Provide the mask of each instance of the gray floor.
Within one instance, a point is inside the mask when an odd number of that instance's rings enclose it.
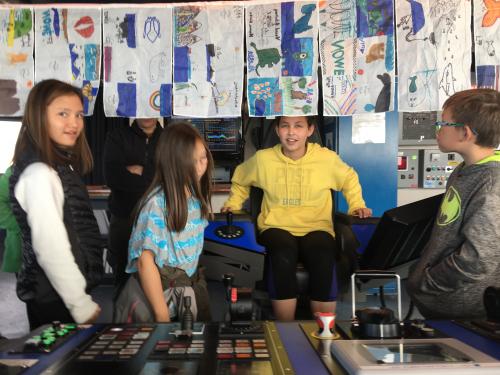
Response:
[[[0,333],[4,336],[10,338],[15,338],[27,334],[29,330],[25,306],[17,297],[15,291],[15,278],[14,274],[0,272]],[[224,293],[224,289],[222,283],[217,281],[209,281],[209,291],[211,299],[212,316],[214,321],[223,321],[226,307]],[[102,285],[96,289],[93,294],[96,301],[101,305],[102,312],[98,322],[111,322],[112,312],[112,305],[113,287],[110,285]],[[349,320],[352,315],[352,311],[351,294],[350,293],[340,296],[337,305],[337,320]],[[371,294],[362,293],[357,298],[357,306],[361,307],[372,306],[380,306],[377,296]],[[388,294],[386,297],[386,305],[396,312],[397,308],[397,300],[395,295]],[[408,307],[408,299],[405,292],[402,296],[403,303],[402,316],[406,315]],[[422,318],[416,310],[412,317],[415,318]],[[268,318],[272,317],[269,311],[263,318]]]
[[[0,272],[0,323],[0,334],[9,338],[13,338],[21,336],[25,334],[29,331],[29,327],[26,313],[25,304],[18,299],[15,290],[15,274]]]

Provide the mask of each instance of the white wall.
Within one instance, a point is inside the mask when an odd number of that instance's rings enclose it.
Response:
[[[229,195],[228,193],[214,193],[211,200],[213,213],[219,213],[221,208],[222,208],[224,203],[227,199]]]
[[[21,125],[21,121],[0,121],[0,174],[4,173],[4,172],[11,164],[15,146]]]
[[[420,200],[436,195],[440,194],[445,192],[445,189],[398,189],[397,196],[397,206],[399,206],[414,202]]]

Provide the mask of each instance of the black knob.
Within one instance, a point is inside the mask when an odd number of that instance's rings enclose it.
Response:
[[[193,328],[194,317],[191,311],[191,297],[189,296],[184,296],[183,299],[184,310],[181,323],[181,328],[183,331],[188,330],[192,330]]]
[[[230,295],[234,280],[234,275],[232,274],[223,274],[222,280],[226,291],[226,298],[229,302],[230,299]]]
[[[241,237],[244,233],[243,229],[239,226],[233,224],[233,212],[226,212],[226,225],[218,226],[215,230],[215,234],[219,237],[226,239],[235,239]]]
[[[223,280],[222,280],[225,287],[228,288],[232,287],[232,286],[234,279],[234,275],[232,274],[223,274]]]

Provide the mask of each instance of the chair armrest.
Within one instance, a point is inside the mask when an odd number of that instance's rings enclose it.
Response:
[[[380,221],[380,217],[375,217],[361,218],[357,216],[351,215],[341,212],[335,212],[334,217],[334,222],[339,222],[346,225],[365,224],[372,224],[376,225]]]
[[[346,225],[350,226],[353,224],[353,220],[354,216],[350,215],[340,212],[335,212],[334,217],[334,223],[338,222]]]

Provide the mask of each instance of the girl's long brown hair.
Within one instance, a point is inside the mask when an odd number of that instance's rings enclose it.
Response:
[[[35,85],[31,90],[28,96],[20,131],[16,144],[14,153],[13,162],[15,164],[20,161],[25,152],[31,144],[41,161],[54,168],[58,165],[63,164],[71,164],[82,174],[89,172],[92,168],[93,161],[91,152],[85,136],[85,130],[82,131],[70,153],[62,152],[50,138],[48,132],[47,107],[58,97],[69,95],[76,95],[83,104],[83,97],[80,89],[64,82],[52,79],[42,81]]]
[[[184,229],[187,222],[188,213],[187,190],[191,192],[192,196],[199,200],[201,205],[201,214],[203,218],[209,219],[211,210],[211,201],[213,160],[206,143],[195,127],[186,121],[169,124],[160,136],[156,149],[155,162],[155,173],[152,183],[144,194],[136,211],[136,219],[150,196],[160,188],[164,191],[166,204],[165,211],[165,220],[169,230],[178,232]],[[197,140],[203,143],[207,156],[207,170],[198,182],[194,159],[195,144]]]

